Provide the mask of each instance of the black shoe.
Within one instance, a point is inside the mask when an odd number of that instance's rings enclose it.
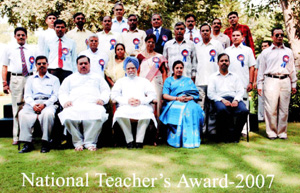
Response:
[[[26,142],[28,143],[25,143],[22,150],[18,152],[21,153],[26,153],[31,152],[34,148],[32,143]]]
[[[277,139],[277,137],[268,137],[268,139],[273,140]]]
[[[133,142],[129,142],[128,144],[127,142],[127,147],[128,149],[132,149],[134,146],[133,147]]]
[[[143,143],[136,143],[136,148],[138,148],[142,149],[143,147]]]
[[[42,147],[40,152],[43,153],[48,153],[50,150],[50,146],[48,142],[46,141],[42,141]]]

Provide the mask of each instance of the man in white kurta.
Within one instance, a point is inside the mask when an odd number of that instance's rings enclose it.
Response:
[[[79,56],[77,59],[77,64],[78,72],[71,75],[64,80],[59,90],[59,100],[64,108],[62,112],[58,114],[61,122],[71,134],[73,143],[75,147],[75,151],[82,151],[84,147],[91,151],[95,151],[98,138],[102,128],[103,123],[107,120],[108,116],[103,105],[108,102],[110,93],[108,85],[104,79],[96,73],[90,72],[90,61],[88,57],[84,56]],[[83,134],[79,130],[81,123],[83,127]]]
[[[33,149],[32,138],[32,128],[37,120],[39,121],[42,131],[42,144],[41,153],[46,153],[50,151],[49,142],[51,133],[54,123],[56,108],[57,107],[53,104],[57,101],[59,85],[60,87],[59,79],[53,75],[47,72],[48,64],[48,59],[44,56],[38,56],[36,59],[37,74],[29,77],[26,83],[25,88],[25,92],[24,96],[25,104],[23,109],[19,113],[19,118],[20,132],[19,141],[25,142],[24,147],[19,153],[25,153],[29,152]]]
[[[80,55],[84,55],[90,58],[91,71],[100,75],[104,78],[104,71],[108,63],[109,57],[105,52],[97,48],[99,44],[98,37],[95,33],[88,38],[88,42],[89,48],[79,53],[79,57]]]
[[[153,109],[150,104],[156,97],[156,93],[154,88],[150,81],[144,78],[137,76],[137,70],[139,66],[138,60],[134,57],[127,57],[124,62],[124,68],[126,71],[127,76],[117,80],[117,81],[112,89],[111,96],[112,100],[114,100],[119,103],[119,106],[113,117],[113,125],[117,121],[122,129],[124,133],[126,140],[128,148],[133,148],[134,139],[132,133],[130,119],[138,120],[137,130],[136,135],[136,148],[142,148],[145,134],[147,128],[150,122],[150,119],[152,119],[156,127],[157,123],[153,113]]]

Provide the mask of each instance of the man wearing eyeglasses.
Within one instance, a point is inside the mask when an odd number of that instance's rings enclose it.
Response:
[[[261,54],[260,66],[258,70],[258,76],[257,78],[258,82],[257,86],[259,95],[262,96],[262,90],[263,88],[264,99],[264,103],[266,128],[266,132],[269,139],[273,140],[277,138],[283,139],[287,139],[287,124],[289,107],[290,97],[290,93],[294,94],[297,92],[296,85],[297,80],[294,61],[294,58],[292,50],[284,46],[283,42],[283,38],[284,34],[283,30],[279,28],[274,28],[271,32],[272,36],[273,44],[268,48],[264,50]]]
[[[24,86],[29,75],[32,75],[34,68],[35,58],[35,54],[34,50],[26,43],[27,35],[27,30],[22,27],[17,27],[14,31],[14,38],[16,39],[16,43],[11,44],[8,48],[4,50],[2,57],[2,63],[3,65],[2,70],[3,90],[5,94],[11,93],[12,100],[13,122],[13,145],[18,145],[18,135],[19,131],[18,120],[18,113],[22,106],[23,102],[23,92]],[[7,77],[8,71],[8,67],[10,68],[11,74],[10,84],[8,86]]]
[[[49,65],[46,56],[38,56],[36,59],[36,65],[37,73],[34,75],[29,77],[26,83],[25,88],[24,98],[25,102],[24,108],[19,112],[19,116],[20,134],[19,140],[25,143],[23,149],[18,153],[26,153],[32,151],[34,148],[32,142],[32,133],[31,129],[37,120],[39,121],[42,131],[42,144],[41,153],[46,153],[50,151],[49,142],[50,137],[54,122],[56,107],[54,104],[57,100],[58,95],[58,91],[60,84],[58,78],[46,71]]]
[[[221,42],[224,49],[225,49],[230,46],[230,40],[228,36],[220,31],[222,27],[222,24],[220,19],[219,18],[215,18],[212,23],[212,31],[211,35],[212,39],[213,39],[217,40]]]

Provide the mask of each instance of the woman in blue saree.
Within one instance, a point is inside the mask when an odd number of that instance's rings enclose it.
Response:
[[[167,102],[163,108],[163,112],[161,113],[160,120],[166,125],[168,125],[168,134],[167,141],[169,145],[174,147],[195,148],[200,146],[200,129],[202,128],[204,121],[204,113],[201,107],[193,100],[199,99],[199,92],[197,88],[191,79],[187,77],[182,76],[184,65],[182,61],[175,61],[172,68],[173,70],[173,76],[166,79],[163,88],[163,97]]]

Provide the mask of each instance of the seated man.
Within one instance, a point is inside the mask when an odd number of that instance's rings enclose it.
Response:
[[[63,107],[64,108],[62,112],[58,114],[61,122],[72,135],[72,141],[76,151],[82,151],[84,147],[91,151],[96,151],[96,144],[104,122],[108,119],[108,115],[103,105],[108,102],[110,93],[108,85],[104,79],[96,73],[90,72],[90,59],[86,56],[82,55],[77,58],[77,66],[78,72],[75,73],[67,77],[63,82],[59,90],[59,100]],[[80,131],[80,124],[83,128],[83,135]]]
[[[133,144],[134,140],[131,127],[130,119],[138,120],[136,136],[136,148],[143,148],[143,143],[146,130],[150,122],[150,119],[152,119],[156,127],[157,123],[153,113],[153,109],[149,103],[156,99],[156,93],[153,86],[150,81],[144,78],[137,76],[137,69],[139,68],[139,64],[138,60],[134,57],[127,57],[124,62],[124,69],[126,72],[127,76],[117,80],[113,88],[112,89],[111,98],[119,103],[120,106],[114,114],[113,123],[118,122],[124,133],[126,140],[127,146],[129,149],[133,148]]]
[[[25,143],[23,149],[18,153],[25,153],[29,152],[33,150],[32,137],[32,128],[37,119],[39,121],[43,133],[42,138],[42,144],[41,153],[46,153],[50,151],[49,143],[50,136],[54,122],[56,108],[53,103],[57,101],[58,90],[60,85],[59,79],[47,72],[48,64],[48,59],[44,56],[38,56],[36,59],[36,64],[37,74],[30,76],[27,81],[25,87],[24,99],[26,103],[24,107],[19,113],[20,136],[19,137],[20,141],[24,141]]]
[[[245,105],[242,100],[244,92],[242,82],[237,75],[233,73],[228,71],[228,68],[230,63],[229,56],[223,53],[218,56],[218,61],[219,71],[211,75],[209,80],[208,89],[208,97],[213,100],[217,115],[217,136],[222,137],[225,142],[239,142],[241,132],[246,121],[248,113],[249,113]]]

